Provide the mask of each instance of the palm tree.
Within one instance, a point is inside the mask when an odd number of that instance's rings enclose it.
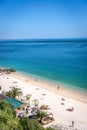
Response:
[[[17,88],[13,87],[12,90],[13,95],[12,93],[14,99],[17,95],[19,100],[19,96],[21,96],[22,94],[22,92],[20,88]]]
[[[12,92],[13,91],[8,91],[7,93],[6,91],[6,96],[11,97],[13,97]]]
[[[42,120],[43,118],[46,114],[46,112],[40,111],[37,113],[37,117],[39,118],[40,123],[42,123]]]
[[[6,93],[7,96],[14,98],[15,98],[17,95],[19,100],[19,96],[23,95],[22,94],[22,92],[20,88],[12,87],[11,86],[11,90]]]

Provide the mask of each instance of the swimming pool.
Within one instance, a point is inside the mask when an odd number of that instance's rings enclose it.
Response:
[[[24,103],[14,98],[8,98],[6,99],[8,103],[9,101],[10,105],[11,103],[14,108],[15,109],[21,107]]]

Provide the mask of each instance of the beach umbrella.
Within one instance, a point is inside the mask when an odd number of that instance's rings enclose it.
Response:
[[[35,98],[34,103],[35,107],[39,105],[39,101],[36,99]]]
[[[33,94],[28,94],[25,96],[27,101],[28,101],[28,105],[29,105],[29,101],[32,95]]]

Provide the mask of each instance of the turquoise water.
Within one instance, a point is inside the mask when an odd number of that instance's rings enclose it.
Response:
[[[58,42],[48,42],[44,41],[40,42],[35,42],[35,41],[31,43],[31,42],[24,43],[24,40],[22,43],[16,42],[12,43],[6,42],[8,43],[0,43],[0,66],[11,67],[16,69],[19,71],[25,72],[39,76],[50,80],[54,80],[56,82],[60,82],[70,84],[74,86],[77,86],[77,90],[78,89],[82,88],[83,90],[87,91],[87,42],[82,41],[78,41]]]
[[[11,105],[15,108],[13,109],[16,109],[22,106],[24,103],[20,101],[15,99],[16,98],[7,98],[6,101],[7,101],[11,104],[13,104]]]

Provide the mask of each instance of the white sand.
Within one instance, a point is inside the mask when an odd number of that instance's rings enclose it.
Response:
[[[78,128],[78,130],[87,130],[87,103],[81,102],[71,98],[58,95],[59,94],[54,93],[43,88],[39,85],[40,86],[33,84],[30,83],[32,82],[27,82],[26,80],[26,82],[23,80],[18,79],[18,77],[14,77],[13,75],[4,75],[0,76],[0,86],[2,86],[2,89],[6,91],[8,91],[9,90],[11,86],[19,86],[17,87],[21,88],[22,92],[23,92],[23,96],[27,95],[28,94],[32,94],[32,96],[30,100],[30,101],[33,107],[33,104],[34,106],[33,101],[34,99],[38,99],[39,101],[39,106],[44,105],[42,104],[47,104],[50,108],[51,109],[47,111],[54,113],[53,114],[53,118],[54,116],[55,121],[51,122],[53,123],[48,124],[49,126],[58,124],[62,124],[64,126],[69,127],[70,124],[71,126],[71,122],[74,121],[74,128]],[[70,112],[66,111],[67,108],[72,108],[70,107],[74,107],[74,111]],[[61,98],[64,98],[65,100],[66,101],[62,101]],[[15,80],[18,83],[14,83]],[[64,105],[61,105],[61,103],[64,103]],[[45,95],[42,94],[47,94]],[[7,78],[8,76],[8,80]]]

